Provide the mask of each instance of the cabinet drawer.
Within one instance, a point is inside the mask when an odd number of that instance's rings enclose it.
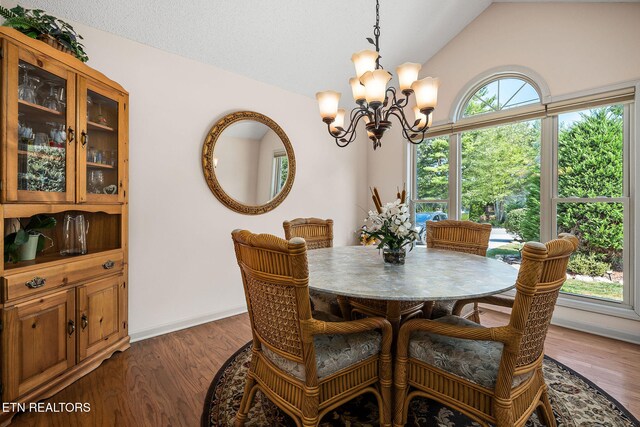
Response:
[[[81,259],[63,264],[29,271],[22,273],[5,275],[2,281],[6,301],[28,296],[44,291],[93,278],[122,271],[124,266],[122,252],[118,252],[86,259]]]
[[[124,267],[123,256],[123,252],[117,252],[119,253],[100,256],[95,258],[84,260],[80,260],[76,262],[67,264],[68,273],[67,275],[69,284],[82,281],[104,275],[122,271]]]

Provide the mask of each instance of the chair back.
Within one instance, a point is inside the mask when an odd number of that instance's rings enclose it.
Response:
[[[486,256],[491,230],[491,224],[481,224],[470,221],[444,220],[442,221],[427,221],[426,228],[426,243],[428,248],[442,249],[473,254],[477,255]]]
[[[313,347],[304,345],[302,339],[301,320],[311,320],[311,310],[309,300],[307,254],[305,241],[299,237],[287,241],[269,234],[254,234],[246,230],[234,230],[232,234],[237,260],[241,270],[244,288],[254,339],[254,350],[260,350],[262,345],[266,345],[272,351],[290,360],[303,363],[306,354],[314,358]],[[310,373],[315,376],[315,371]]]
[[[514,367],[526,370],[541,361],[544,343],[560,289],[566,280],[566,272],[569,259],[578,246],[578,239],[571,234],[563,233],[556,239],[549,242],[544,245],[539,243],[526,243],[522,252],[522,260],[516,286],[517,291],[511,316],[510,325],[516,330],[522,332]]]
[[[290,221],[284,221],[283,226],[285,234],[285,238],[289,240],[295,237],[300,237],[305,239],[307,243],[307,249],[315,249],[333,247],[333,219],[327,219],[326,220],[315,218],[298,218]]]

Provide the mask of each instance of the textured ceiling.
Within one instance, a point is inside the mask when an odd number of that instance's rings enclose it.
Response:
[[[351,97],[347,81],[355,73],[350,59],[352,53],[370,47],[365,39],[372,36],[375,13],[375,0],[85,0],[21,0],[20,4],[26,7],[43,9],[61,18],[91,26],[136,41],[206,63],[311,97],[318,91],[330,89],[342,91],[345,97]],[[406,61],[424,63],[491,4],[491,0],[381,0],[381,53],[383,66],[392,72],[397,65]],[[3,5],[14,5],[16,1],[0,0]]]
[[[20,0],[20,4],[26,7],[43,9],[61,18],[81,23],[155,47],[206,63],[311,97],[319,90],[333,89],[351,94],[346,80],[355,73],[350,58],[352,53],[370,47],[365,37],[372,37],[376,3],[372,0],[193,0]],[[382,64],[392,72],[398,64],[408,61],[423,63],[441,48],[489,5],[492,0],[381,0],[381,46]],[[3,4],[12,5],[16,2],[2,0]]]

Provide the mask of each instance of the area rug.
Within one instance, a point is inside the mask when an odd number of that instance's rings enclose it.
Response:
[[[549,357],[545,357],[543,369],[558,427],[580,426],[585,427],[627,427],[640,426],[639,422],[618,402],[594,384],[574,371]],[[241,402],[245,380],[251,357],[251,343],[248,343],[232,356],[219,371],[212,382],[206,397],[202,419],[202,427],[228,427],[233,426],[235,415]],[[330,412],[320,421],[320,427],[371,427],[378,426],[378,408],[375,398],[369,394],[365,394]],[[464,415],[433,401],[416,397],[411,403],[407,425],[412,427],[421,426],[462,427],[479,425]],[[246,427],[295,427],[295,422],[258,391],[256,395],[246,423]],[[534,413],[527,423],[527,427],[542,426]]]

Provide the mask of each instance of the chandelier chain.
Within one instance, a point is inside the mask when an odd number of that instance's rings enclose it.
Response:
[[[379,46],[380,40],[379,42],[381,32],[380,31],[380,27],[379,23],[380,19],[380,12],[379,14],[380,7],[379,0],[376,0],[376,22],[374,26],[374,32],[375,44],[376,52],[380,53],[380,44]],[[379,55],[376,61],[376,68],[383,68],[380,64],[380,59]]]

